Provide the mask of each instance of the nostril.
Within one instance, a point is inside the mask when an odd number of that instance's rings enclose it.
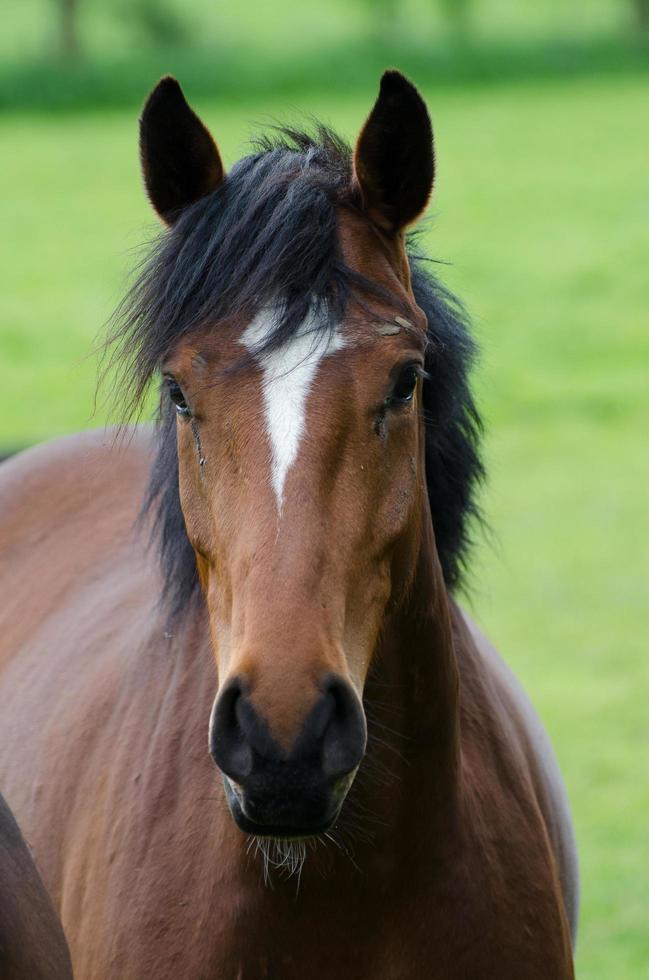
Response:
[[[323,729],[322,766],[327,776],[340,777],[350,772],[358,766],[364,754],[366,745],[366,721],[360,701],[350,684],[341,678],[333,678],[328,681],[326,694],[322,702],[327,704],[329,717]]]
[[[251,772],[253,764],[253,754],[241,723],[243,696],[242,685],[237,677],[227,683],[216,699],[213,709],[210,727],[209,748],[214,761],[225,774],[239,782]]]

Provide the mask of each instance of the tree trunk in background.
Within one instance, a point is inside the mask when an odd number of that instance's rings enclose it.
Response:
[[[645,32],[649,30],[649,0],[634,0],[634,4],[636,15],[636,24],[638,28]]]
[[[459,40],[467,38],[470,33],[471,19],[474,4],[473,0],[441,0],[441,8],[447,23],[448,28],[452,36]]]
[[[399,20],[399,0],[361,0],[370,15],[370,31],[376,40],[383,43],[394,42]]]
[[[60,15],[60,43],[62,55],[67,59],[72,59],[78,56],[80,49],[77,28],[77,22],[78,0],[58,0]]]

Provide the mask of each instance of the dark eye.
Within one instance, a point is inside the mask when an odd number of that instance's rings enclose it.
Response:
[[[171,400],[175,406],[178,414],[184,417],[189,417],[191,412],[181,388],[177,381],[173,378],[167,378],[166,383],[167,389]]]
[[[413,364],[409,364],[402,369],[389,398],[389,403],[393,405],[403,405],[408,403],[412,400],[416,385],[419,372],[417,366]]]

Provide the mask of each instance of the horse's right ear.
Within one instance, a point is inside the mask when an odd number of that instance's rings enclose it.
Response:
[[[215,190],[224,180],[225,173],[218,149],[210,133],[185,100],[179,83],[171,75],[162,78],[150,95],[144,107],[140,120],[140,154],[145,186],[153,207],[166,224],[172,225],[184,208]]]

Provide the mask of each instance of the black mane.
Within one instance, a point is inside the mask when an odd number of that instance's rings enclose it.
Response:
[[[351,153],[349,147],[329,130],[319,125],[313,136],[283,127],[254,145],[256,152],[238,162],[218,190],[187,208],[172,229],[154,245],[127,297],[117,310],[110,362],[121,366],[120,399],[129,390],[128,412],[136,411],[165,356],[183,336],[198,327],[241,312],[251,316],[272,296],[281,298],[283,313],[264,347],[272,349],[296,332],[314,303],[321,305],[323,329],[331,328],[343,317],[350,293],[365,299],[382,294],[380,288],[344,265],[337,241],[336,206],[357,207],[351,189]],[[447,587],[457,587],[467,558],[470,518],[478,516],[474,493],[484,473],[479,454],[481,423],[467,380],[476,353],[461,305],[434,279],[423,258],[415,255],[412,239],[408,248],[415,299],[428,318],[429,343],[423,397],[426,425],[426,474],[437,547]],[[165,599],[171,617],[183,612],[200,595],[194,553],[188,541],[179,502],[174,410],[167,397],[161,400],[157,450],[142,512],[153,517],[153,533],[160,549]]]

